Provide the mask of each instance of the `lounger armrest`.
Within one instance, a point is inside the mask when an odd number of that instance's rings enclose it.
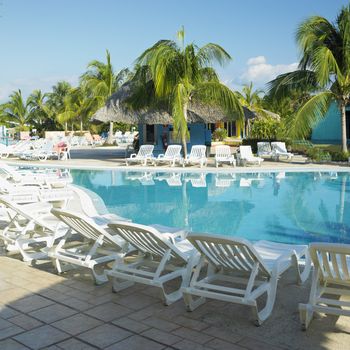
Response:
[[[158,159],[164,158],[165,155],[163,154],[159,154],[157,158]]]
[[[134,158],[138,155],[136,153],[132,153],[130,156],[130,158]]]

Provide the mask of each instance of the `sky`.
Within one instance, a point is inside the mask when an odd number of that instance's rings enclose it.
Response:
[[[350,3],[346,0],[171,0],[0,0],[0,102],[5,102],[12,91],[20,89],[26,97],[35,89],[40,89],[44,92],[49,92],[54,84],[61,80],[65,80],[77,85],[80,76],[86,69],[87,64],[94,59],[105,60],[105,50],[110,50],[113,66],[117,71],[125,67],[132,67],[135,60],[143,51],[161,39],[175,39],[177,30],[183,25],[185,29],[187,43],[193,42],[200,46],[210,42],[221,45],[233,58],[231,62],[223,68],[218,69],[222,81],[232,88],[239,89],[245,84],[252,81],[255,87],[264,88],[266,83],[278,75],[296,69],[299,57],[294,37],[298,24],[309,16],[320,15],[334,21],[341,7]]]

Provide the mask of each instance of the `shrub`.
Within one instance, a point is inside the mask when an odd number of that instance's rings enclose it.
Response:
[[[329,152],[331,156],[332,161],[338,161],[342,162],[344,161],[348,161],[349,157],[350,157],[350,153],[349,152],[329,151]]]
[[[253,139],[265,139],[269,140],[276,139],[280,125],[280,121],[277,120],[271,117],[266,117],[264,118],[259,118],[254,120],[251,130],[250,137]]]
[[[322,148],[314,147],[313,148],[309,148],[306,152],[307,156],[311,158],[313,160],[318,162],[325,161],[331,161],[332,159],[330,153],[321,149]]]
[[[229,136],[228,135],[228,134],[226,129],[222,128],[217,128],[213,133],[213,139],[215,140],[222,141]]]

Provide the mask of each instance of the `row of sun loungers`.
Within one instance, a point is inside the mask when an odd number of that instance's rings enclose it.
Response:
[[[315,311],[350,316],[350,312],[341,308],[350,306],[349,302],[323,296],[327,294],[337,296],[350,294],[343,288],[349,287],[349,265],[350,247],[346,245],[334,244],[291,245],[265,241],[251,242],[243,238],[193,233],[187,233],[180,229],[163,227],[158,225],[148,226],[137,224],[121,218],[109,217],[99,221],[92,212],[78,212],[67,209],[67,201],[56,201],[64,195],[63,190],[69,196],[70,186],[68,178],[63,188],[41,188],[45,175],[53,179],[53,174],[38,173],[36,178],[33,174],[33,186],[37,186],[40,190],[50,193],[46,201],[33,194],[22,197],[15,194],[5,193],[0,196],[0,202],[7,216],[6,226],[1,232],[0,237],[7,251],[21,253],[24,261],[28,262],[51,258],[59,274],[73,267],[84,267],[90,270],[97,284],[105,283],[110,278],[113,283],[113,290],[117,292],[130,286],[135,283],[141,283],[159,288],[164,303],[168,305],[182,298],[188,310],[192,311],[204,303],[207,298],[246,305],[252,309],[255,323],[260,326],[272,312],[276,296],[278,281],[283,273],[291,268],[295,271],[295,283],[303,283],[307,278],[311,269],[311,260],[314,266],[309,303],[300,305],[300,316],[304,329],[308,326]],[[168,282],[181,279],[181,286],[168,290]],[[17,176],[13,174],[8,177],[20,179],[24,177],[21,172],[13,170]],[[266,295],[265,303],[261,306],[257,301],[262,295]],[[17,186],[25,190],[26,184]]]

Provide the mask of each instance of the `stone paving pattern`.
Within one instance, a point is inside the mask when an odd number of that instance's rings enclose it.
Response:
[[[216,301],[209,301],[193,312],[186,312],[182,299],[171,306],[164,306],[159,298],[157,289],[141,285],[136,285],[119,293],[112,293],[110,282],[102,286],[95,286],[88,272],[84,270],[75,270],[60,276],[54,273],[51,263],[46,262],[34,267],[29,266],[14,257],[0,256],[0,350],[39,349],[59,350],[64,349],[96,349],[159,350],[163,349],[196,350],[212,349],[221,350],[235,350],[327,349],[349,349],[350,335],[350,319],[343,317],[317,317],[307,332],[301,332],[297,309],[298,302],[306,302],[309,291],[309,283],[303,286],[298,286],[293,283],[293,271],[282,277],[273,314],[261,327],[255,327],[250,317],[251,313],[248,307]]]

